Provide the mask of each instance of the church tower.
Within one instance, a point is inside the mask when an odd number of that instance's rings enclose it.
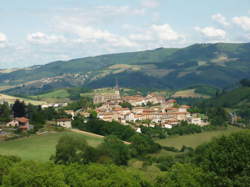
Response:
[[[121,98],[120,94],[120,90],[117,78],[116,79],[116,83],[115,90],[115,94],[118,100],[119,99]]]

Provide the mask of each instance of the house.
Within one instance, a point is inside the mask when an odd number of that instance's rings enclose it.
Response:
[[[136,121],[140,121],[143,120],[143,115],[141,114],[135,114],[134,117],[135,122]]]
[[[128,108],[114,108],[112,111],[116,113],[118,113],[122,115],[126,115],[126,114],[130,113],[130,109]]]
[[[131,113],[129,113],[124,116],[126,121],[133,121],[134,123],[135,119],[135,114],[130,112]]]
[[[71,119],[63,118],[59,119],[57,121],[57,126],[60,126],[66,128],[72,128]]]
[[[165,98],[161,96],[159,96],[153,93],[150,94],[146,96],[146,102],[148,103],[149,102],[153,104],[160,104],[165,103]]]
[[[141,128],[137,128],[136,131],[138,133],[142,133]]]
[[[190,106],[186,105],[181,105],[179,108],[179,112],[187,112],[188,110],[188,109],[192,108]]]
[[[73,120],[75,116],[75,112],[72,110],[64,110],[65,113],[71,116],[72,120]]]
[[[97,117],[100,119],[104,120],[105,121],[109,121],[110,122],[114,120],[118,121],[119,116],[117,116],[119,115],[112,112],[101,112],[103,113],[98,113]]]
[[[90,115],[90,113],[88,112],[79,112],[80,115],[86,118],[88,118]]]
[[[17,127],[22,130],[29,130],[30,128],[29,119],[25,117],[19,117],[17,118],[16,118],[10,122],[5,125],[8,127]]]
[[[188,122],[192,124],[197,125],[202,127],[208,125],[209,125],[209,123],[202,120],[201,117],[199,117],[191,116],[193,117],[189,118]]]
[[[178,102],[176,100],[172,99],[168,100],[166,102],[162,103],[162,107],[165,108],[165,109],[174,107],[174,105]]]
[[[133,113],[138,114],[142,114],[145,108],[146,107],[134,107],[132,110]]]
[[[140,106],[144,104],[145,106],[147,103],[144,97],[139,95],[135,95],[137,96],[127,96],[123,97],[123,99],[124,101],[129,103],[133,106]]]
[[[18,121],[14,119],[14,120],[11,121],[6,124],[7,127],[18,127],[19,125]]]

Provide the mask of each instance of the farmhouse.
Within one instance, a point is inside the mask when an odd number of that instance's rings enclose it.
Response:
[[[57,120],[57,125],[65,128],[72,128],[71,119],[63,118]]]
[[[18,117],[20,118],[16,118],[10,122],[5,125],[8,127],[17,127],[22,130],[29,130],[30,128],[29,119],[25,117]]]

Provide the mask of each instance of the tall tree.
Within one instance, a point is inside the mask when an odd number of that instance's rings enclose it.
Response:
[[[26,115],[26,111],[25,107],[26,109],[24,102],[19,101],[21,100],[16,100],[12,108],[14,115],[14,117],[23,117]]]
[[[0,121],[2,122],[6,122],[10,121],[11,111],[11,110],[8,104],[7,103],[3,103],[5,104],[0,105]]]

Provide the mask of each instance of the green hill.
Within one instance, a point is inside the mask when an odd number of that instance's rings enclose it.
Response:
[[[0,82],[4,85],[19,85],[16,87],[3,91],[10,94],[38,94],[42,92],[60,88],[80,86],[87,86],[92,88],[96,88],[113,86],[116,78],[119,80],[119,84],[123,87],[138,88],[160,88],[181,89],[196,85],[207,85],[222,88],[233,84],[243,78],[250,78],[250,43],[235,44],[225,43],[219,43],[215,44],[197,44],[181,49],[171,49],[162,48],[146,51],[106,55],[76,59],[68,61],[59,61],[40,66],[36,66],[29,68],[12,71],[7,71],[0,73]]]
[[[207,101],[206,100],[207,105],[230,108],[241,108],[245,106],[250,106],[250,87],[239,87],[241,88],[232,89],[234,90],[224,92],[219,95],[218,96]]]

